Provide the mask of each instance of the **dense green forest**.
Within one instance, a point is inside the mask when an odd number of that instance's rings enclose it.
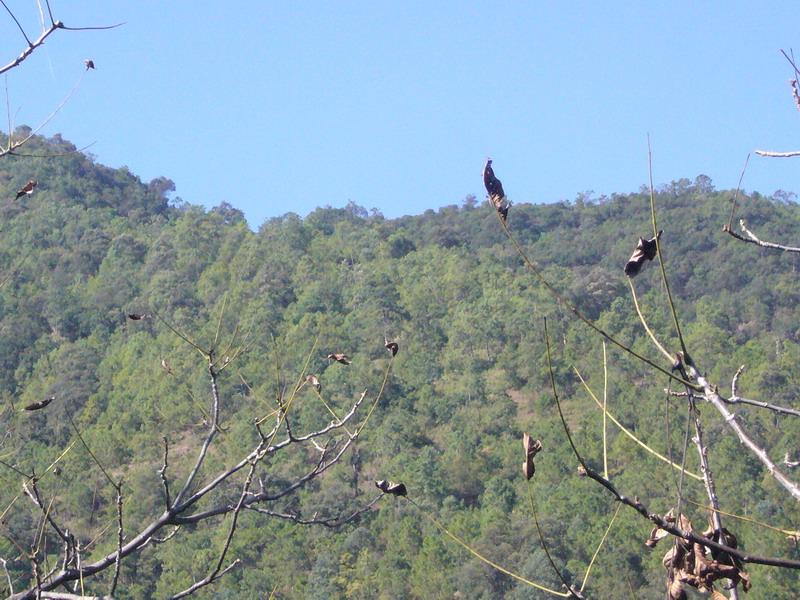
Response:
[[[70,417],[97,458],[123,484],[126,523],[133,529],[164,510],[159,477],[165,436],[172,446],[170,474],[180,478],[201,445],[211,400],[203,358],[159,319],[129,320],[127,313],[155,313],[205,348],[214,338],[243,340],[243,351],[219,376],[224,416],[208,469],[236,460],[253,443],[253,420],[274,409],[276,393],[306,372],[317,374],[334,411],[344,411],[365,388],[374,397],[389,359],[383,338],[398,340],[400,348],[375,414],[341,464],[270,506],[274,511],[331,516],[352,513],[376,496],[375,479],[404,481],[411,501],[387,495],[353,522],[331,530],[243,510],[229,555],[242,563],[197,595],[210,598],[429,599],[529,599],[550,597],[484,564],[438,529],[431,517],[476,550],[522,576],[557,589],[561,586],[541,549],[521,468],[523,431],[543,441],[532,486],[543,533],[555,560],[578,583],[617,505],[605,489],[579,475],[552,400],[542,318],[549,318],[556,384],[577,444],[590,463],[602,469],[602,413],[582,387],[574,367],[601,396],[603,385],[602,339],[571,315],[528,273],[490,207],[474,199],[394,220],[355,205],[319,208],[305,217],[289,212],[251,231],[241,212],[226,202],[211,210],[169,199],[174,186],[164,177],[145,183],[125,168],[108,169],[57,136],[31,139],[25,153],[60,157],[6,157],[0,164],[0,385],[3,428],[0,469],[2,516],[0,549],[16,591],[30,584],[33,573],[25,554],[41,525],[39,511],[22,494],[23,473],[42,472],[72,443],[70,451],[37,482],[53,513],[86,546],[86,562],[116,549],[115,490],[77,438]],[[739,382],[743,395],[797,408],[800,388],[800,287],[797,255],[765,251],[723,234],[733,192],[716,190],[706,176],[665,185],[656,194],[662,249],[687,344],[710,379],[725,388],[740,365],[747,365]],[[511,208],[508,225],[551,282],[589,317],[633,348],[669,368],[649,342],[634,310],[623,268],[639,236],[651,236],[649,193],[641,192]],[[700,405],[722,509],[785,529],[797,529],[800,507],[739,443],[714,411]],[[685,403],[664,394],[668,378],[608,347],[609,412],[653,449],[679,457],[686,425]],[[207,573],[226,534],[225,519],[182,527],[168,543],[149,545],[123,562],[117,594],[120,598],[160,598],[181,590]],[[644,547],[651,523],[623,506],[585,588],[592,598],[660,598],[664,589],[663,551]],[[677,473],[609,425],[609,474],[614,484],[663,514],[675,503]],[[800,241],[800,207],[783,193],[768,197],[753,193],[741,196],[739,213],[766,239]],[[776,461],[799,452],[800,421],[739,405],[735,412]],[[639,300],[654,332],[673,349],[676,343],[655,262],[634,279]],[[799,559],[798,547],[783,534],[749,521],[724,519],[748,552]],[[796,598],[798,572],[752,565],[750,599]],[[269,489],[302,473],[314,456],[295,453],[260,465],[258,474]],[[301,432],[322,426],[331,417],[308,386],[292,408],[293,428]],[[684,484],[685,497],[704,504],[703,484],[689,478]],[[705,528],[706,513],[695,505],[684,506],[699,530]],[[87,591],[106,594],[109,572],[87,583]],[[34,194],[15,200],[15,192],[30,178],[39,181]],[[325,359],[332,352],[346,352],[353,361],[348,367]],[[56,400],[40,411],[20,408],[53,395]],[[686,468],[699,472],[697,456],[690,444]],[[53,541],[45,552],[57,564],[61,548]]]

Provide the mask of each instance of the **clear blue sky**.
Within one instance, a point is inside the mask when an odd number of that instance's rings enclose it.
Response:
[[[597,194],[634,191],[647,181],[646,135],[652,135],[656,184],[706,173],[718,188],[735,187],[747,153],[756,148],[800,150],[800,112],[793,106],[788,82],[792,71],[778,49],[796,46],[800,58],[799,4],[792,2],[394,2],[231,2],[137,0],[132,2],[50,0],[56,17],[73,26],[127,22],[113,31],[57,32],[7,79],[14,121],[33,125],[43,119],[80,76],[83,58],[93,57],[98,70],[87,73],[74,97],[43,133],[59,133],[79,146],[96,142],[90,149],[104,165],[127,166],[145,181],[162,174],[176,181],[178,197],[210,207],[226,201],[243,210],[253,228],[269,217],[292,211],[305,215],[319,205],[344,206],[349,200],[392,217],[461,202],[468,193],[484,198],[480,172],[489,154],[510,198],[517,202],[552,202],[592,189]],[[798,190],[799,160],[751,158],[744,188],[770,194],[777,189]],[[0,25],[3,63],[22,51],[22,39],[5,20]],[[19,0],[10,4],[35,34],[39,14],[34,0]]]

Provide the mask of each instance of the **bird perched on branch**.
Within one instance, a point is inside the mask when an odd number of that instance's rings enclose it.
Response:
[[[173,375],[173,372],[171,366],[165,358],[161,358],[161,366],[164,371],[169,375]]]
[[[133,321],[137,321],[149,318],[149,315],[145,314],[133,313],[128,313],[127,316],[128,319]]]
[[[31,195],[34,189],[38,184],[37,180],[30,179],[16,194],[15,200],[27,195]]]
[[[84,62],[85,65],[87,70],[91,69],[95,69],[95,65],[92,59],[85,59]]]
[[[378,489],[387,494],[398,496],[407,496],[407,490],[404,483],[397,483],[386,480],[379,480],[374,482]]]
[[[348,365],[352,363],[349,358],[346,354],[342,353],[331,353],[327,355],[328,360],[334,360],[342,364]]]
[[[507,220],[508,212],[512,203],[505,201],[505,193],[503,189],[501,181],[495,175],[492,166],[492,159],[488,158],[483,172],[484,184],[488,194],[490,201],[501,217],[504,223]]]
[[[24,410],[29,411],[34,411],[42,409],[49,405],[55,399],[55,395],[45,399],[31,404],[24,407]]]
[[[484,179],[484,184],[491,200],[496,203],[497,200],[502,200],[505,196],[501,181],[495,176],[492,166],[492,159],[488,158],[485,166],[483,175]]]
[[[657,253],[657,242],[664,230],[660,230],[656,237],[649,239],[639,238],[637,245],[633,253],[624,268],[625,274],[631,278],[637,275],[640,271],[645,261],[652,261],[655,257]]]

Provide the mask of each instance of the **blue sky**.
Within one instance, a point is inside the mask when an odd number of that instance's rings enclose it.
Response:
[[[553,202],[593,189],[596,195],[634,191],[647,181],[647,133],[651,134],[656,184],[706,173],[718,188],[735,188],[746,154],[756,148],[800,150],[800,112],[793,106],[788,81],[792,72],[778,49],[800,48],[797,2],[370,2],[205,2],[139,0],[132,2],[50,0],[55,16],[71,26],[127,23],[111,31],[56,32],[23,66],[10,72],[6,80],[14,123],[37,125],[81,76],[83,58],[93,57],[98,70],[86,74],[73,98],[43,132],[60,133],[79,147],[94,142],[90,150],[104,165],[127,166],[145,181],[162,174],[174,180],[181,199],[211,207],[225,200],[244,211],[252,227],[290,210],[303,215],[321,205],[344,206],[349,200],[392,217],[461,202],[468,193],[484,197],[480,173],[489,154],[510,198],[517,202]],[[769,194],[779,189],[800,191],[797,161],[752,157],[743,187]],[[5,62],[23,50],[23,40],[7,19],[0,21],[0,61]],[[33,34],[39,26],[35,0],[9,3]]]

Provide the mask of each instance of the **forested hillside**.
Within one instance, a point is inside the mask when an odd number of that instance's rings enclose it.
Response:
[[[400,348],[382,396],[364,431],[339,465],[271,506],[272,510],[306,517],[350,514],[375,497],[374,479],[403,481],[413,502],[387,495],[365,513],[340,528],[307,525],[243,510],[229,555],[242,563],[196,595],[209,598],[364,599],[520,599],[550,597],[480,562],[436,527],[431,516],[476,550],[527,578],[558,589],[560,584],[539,545],[522,468],[522,432],[543,440],[532,485],[542,529],[555,560],[579,582],[617,505],[606,490],[579,475],[552,399],[544,341],[543,316],[553,337],[555,378],[576,443],[592,464],[602,468],[602,412],[583,388],[573,366],[602,398],[603,341],[557,302],[525,269],[490,207],[474,198],[417,216],[388,219],[353,204],[270,219],[253,232],[238,209],[225,203],[212,210],[169,200],[172,183],[163,177],[146,184],[126,169],[105,168],[58,136],[34,139],[24,148],[29,155],[63,153],[57,157],[6,157],[0,166],[0,375],[2,446],[0,551],[17,590],[34,577],[25,554],[41,525],[38,510],[23,496],[21,473],[42,472],[72,443],[72,449],[38,483],[54,513],[86,547],[86,562],[116,549],[115,496],[106,476],[76,437],[70,418],[113,479],[123,478],[126,523],[143,522],[164,510],[159,475],[167,437],[173,477],[182,474],[202,444],[210,406],[206,367],[196,350],[165,325],[165,321],[204,348],[217,338],[245,340],[218,380],[224,411],[211,464],[226,464],[252,443],[252,422],[275,408],[275,396],[305,373],[316,373],[333,411],[344,411],[364,389],[377,393],[388,358],[383,339],[397,340]],[[667,185],[656,194],[662,247],[686,341],[711,380],[727,386],[741,364],[741,394],[797,408],[800,389],[800,287],[797,255],[768,252],[725,236],[732,191],[715,191],[707,177]],[[669,368],[650,344],[634,309],[623,268],[639,237],[652,235],[647,192],[550,204],[514,204],[507,223],[549,280],[584,313],[632,348]],[[784,529],[798,529],[800,509],[712,412],[701,404],[718,492],[725,510]],[[678,460],[686,426],[665,428],[665,410],[686,423],[682,399],[664,397],[668,379],[608,347],[608,411],[641,440]],[[149,545],[122,563],[118,598],[165,598],[202,577],[217,557],[226,529],[199,525],[181,526],[170,543]],[[644,547],[651,524],[623,506],[593,570],[585,591],[592,598],[660,598],[664,589],[663,551]],[[677,473],[609,424],[609,475],[616,485],[663,514],[674,504]],[[740,214],[766,238],[800,242],[800,207],[792,201],[753,194],[740,196]],[[800,420],[738,405],[736,412],[775,460],[800,452]],[[655,333],[672,348],[676,345],[655,262],[634,279],[640,303]],[[786,534],[732,518],[725,522],[748,552],[800,559],[800,552]],[[798,572],[752,565],[750,599],[796,598]],[[308,385],[290,410],[298,433],[320,427],[331,417]],[[258,475],[269,489],[295,477],[309,457],[293,455],[260,465]],[[703,483],[688,478],[683,485],[686,498],[704,504]],[[15,193],[29,178],[39,181],[35,192],[15,201]],[[684,506],[701,531],[707,518],[701,507]],[[52,395],[56,400],[40,411],[21,409]],[[335,351],[349,354],[350,366],[325,359]],[[697,457],[690,447],[686,468],[699,473]],[[285,193],[257,187],[241,190],[249,195]],[[50,561],[59,562],[59,545],[52,543]]]

